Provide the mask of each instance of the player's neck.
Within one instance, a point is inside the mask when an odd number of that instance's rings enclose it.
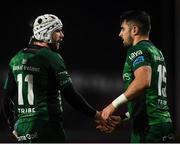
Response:
[[[43,47],[49,47],[48,43],[44,42],[39,42],[37,41],[32,43],[35,45],[37,45]]]
[[[133,45],[135,45],[139,42],[143,40],[149,40],[149,36],[146,36],[142,35],[144,36],[140,35],[136,35],[134,38]]]

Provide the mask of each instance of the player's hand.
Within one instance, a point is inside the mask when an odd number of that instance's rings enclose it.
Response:
[[[101,113],[102,112],[97,111],[95,117],[95,122],[99,125],[107,125],[107,121],[102,118]]]
[[[101,115],[104,120],[108,119],[116,110],[116,108],[111,104],[113,103],[109,104],[106,108],[104,108]]]
[[[111,115],[107,120],[108,125],[114,127],[116,127],[122,123],[121,117],[119,116]]]
[[[96,125],[97,123],[96,129],[101,128],[101,131],[112,131],[113,127],[110,125],[108,125],[108,121],[103,119],[101,115],[101,112],[97,111],[95,118]]]
[[[97,125],[96,129],[97,129],[102,132],[106,134],[111,133],[112,133],[121,122],[121,120],[120,116],[110,116],[107,120],[107,125],[100,125],[102,124]]]

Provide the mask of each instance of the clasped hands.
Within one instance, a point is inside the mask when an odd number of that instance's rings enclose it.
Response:
[[[102,132],[107,134],[112,132],[121,122],[121,117],[119,116],[111,115],[117,110],[112,106],[114,105],[110,104],[108,106],[101,111],[97,111],[95,118],[95,121],[97,125],[96,124],[96,129],[100,130]]]

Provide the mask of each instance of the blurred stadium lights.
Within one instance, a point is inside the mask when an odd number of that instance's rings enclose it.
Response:
[[[81,91],[86,90],[84,91],[89,91],[97,93],[105,94],[120,93],[122,91],[123,87],[123,82],[120,74],[115,74],[115,73],[107,75],[108,74],[96,73],[89,73],[73,71],[71,74],[72,81],[74,85],[77,89]]]

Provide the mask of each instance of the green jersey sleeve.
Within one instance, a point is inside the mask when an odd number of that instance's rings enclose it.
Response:
[[[128,59],[129,63],[131,66],[133,71],[134,71],[140,67],[145,65],[149,65],[151,66],[150,58],[150,54],[148,53],[147,49],[142,47],[143,46],[137,46],[130,48],[128,52]]]
[[[72,83],[71,77],[70,76],[65,65],[65,63],[63,59],[59,53],[51,51],[50,49],[47,53],[43,53],[45,56],[47,60],[48,65],[47,66],[54,74],[55,75],[56,83],[58,84],[58,88],[61,90],[66,86]]]

